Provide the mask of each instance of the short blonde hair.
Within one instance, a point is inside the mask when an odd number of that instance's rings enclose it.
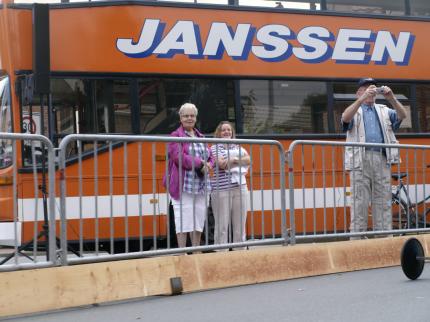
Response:
[[[194,104],[190,103],[184,103],[180,108],[178,113],[179,113],[180,117],[183,114],[184,110],[191,109],[192,109],[196,116],[198,115],[198,110]]]
[[[214,137],[219,138],[221,138],[221,134],[222,126],[226,124],[230,126],[232,133],[232,138],[233,140],[236,136],[235,130],[233,124],[231,122],[227,121],[221,121],[217,127],[214,134]]]

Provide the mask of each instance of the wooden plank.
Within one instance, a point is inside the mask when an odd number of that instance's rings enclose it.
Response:
[[[207,254],[172,256],[82,265],[0,273],[0,317],[87,305],[155,295],[171,294],[170,277],[181,277],[184,291],[189,292],[310,276],[357,270],[400,265],[400,251],[405,241],[412,236],[401,237],[299,245],[282,247],[260,247],[247,251],[221,252]],[[430,245],[430,235],[418,235],[427,253]]]
[[[384,238],[312,244],[305,244],[293,246],[260,248],[247,251],[223,252],[180,257],[175,262],[177,274],[182,277],[185,292],[250,284],[318,275],[400,265],[400,251],[404,243],[410,236]],[[430,235],[421,235],[417,237],[422,241],[424,246],[430,243]]]
[[[0,316],[5,316],[44,311],[119,300],[162,294],[170,294],[170,278],[175,276],[174,266],[171,257],[154,258],[101,263],[21,271],[0,273]]]
[[[203,289],[209,289],[251,284],[265,282],[315,275],[326,274],[332,272],[328,258],[328,247],[324,244],[316,244],[312,245],[300,245],[292,247],[273,247],[263,248],[245,251],[225,252],[197,255],[179,259],[177,268],[176,268],[178,275],[182,276],[184,287],[184,291],[195,291]]]

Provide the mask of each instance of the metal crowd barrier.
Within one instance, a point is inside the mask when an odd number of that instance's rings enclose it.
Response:
[[[55,179],[54,148],[49,139],[41,135],[31,134],[0,133],[0,140],[2,144],[0,156],[2,167],[5,171],[2,177],[5,181],[2,185],[2,202],[3,220],[0,224],[0,237],[2,244],[7,244],[13,248],[1,247],[0,266],[0,271],[4,271],[52,266],[57,264],[55,214]],[[20,152],[24,150],[24,161],[28,163],[25,168],[29,171],[18,173]],[[10,218],[5,219],[7,208],[13,204]]]
[[[427,184],[430,167],[430,147],[418,145],[350,143],[343,142],[298,140],[291,144],[286,154],[279,142],[268,140],[189,138],[176,138],[168,136],[98,135],[69,135],[62,140],[58,150],[58,177],[60,185],[59,205],[56,216],[54,148],[48,139],[40,135],[0,133],[0,139],[11,141],[8,154],[2,153],[1,158],[11,158],[8,162],[12,164],[13,215],[8,223],[12,238],[13,252],[4,256],[0,271],[17,269],[145,257],[180,253],[277,244],[294,244],[298,241],[330,239],[362,238],[371,236],[426,232],[430,231],[430,188]],[[176,248],[175,224],[172,220],[170,199],[162,182],[163,176],[170,178],[168,144],[174,142],[182,146],[186,143],[222,144],[236,144],[247,149],[251,162],[246,178],[249,194],[240,195],[240,202],[247,202],[246,241],[233,242],[230,235],[227,244],[214,244],[210,208],[206,208],[203,242],[200,246]],[[402,162],[391,167],[392,216],[390,229],[375,230],[372,214],[368,216],[368,228],[364,231],[350,232],[350,209],[355,202],[351,195],[350,176],[344,165],[344,153],[346,148],[364,152],[371,149],[381,152],[388,148],[399,149]],[[26,171],[18,171],[18,141],[26,142],[22,148]],[[285,164],[288,164],[288,197],[285,182]],[[30,239],[23,231],[23,225],[32,232]],[[38,251],[47,246],[46,258]],[[209,204],[210,194],[207,190],[203,196]],[[56,232],[56,218],[60,224],[60,231]],[[221,170],[216,165],[211,175]],[[177,159],[180,168],[185,160]],[[203,182],[210,180],[210,176],[206,174]],[[197,211],[193,204],[193,218]],[[197,168],[193,161],[192,170]]]
[[[107,135],[82,135],[68,135],[60,142],[59,150],[61,237],[61,261],[63,265],[168,254],[273,244],[286,244],[288,240],[286,217],[285,184],[285,154],[282,146],[278,141],[267,140],[192,138],[184,138],[165,136]],[[230,241],[226,244],[213,244],[210,237],[209,212],[205,212],[205,230],[202,236],[203,245],[193,247],[173,248],[176,238],[174,232],[175,226],[169,218],[170,201],[162,182],[163,175],[170,176],[168,165],[169,158],[168,144],[174,142],[182,145],[186,143],[201,143],[212,145],[217,143],[236,144],[246,148],[252,161],[246,178],[249,192],[249,200],[241,199],[248,196],[240,196],[240,202],[248,202],[248,216],[246,224],[247,241],[234,243]],[[204,200],[209,201],[209,195],[206,191]],[[179,157],[179,169],[184,161]],[[118,250],[118,243],[122,241],[122,246]],[[209,180],[209,176],[205,175],[204,181]],[[216,166],[212,171],[220,171]],[[193,162],[192,169],[197,168]],[[179,176],[186,175],[180,172]]]
[[[355,143],[324,141],[298,140],[290,144],[287,154],[289,191],[288,196],[291,231],[291,245],[301,240],[312,240],[332,238],[362,238],[370,236],[425,232],[430,231],[430,206],[428,202],[430,198],[430,188],[427,183],[430,175],[430,147],[421,145],[389,144]],[[372,214],[369,210],[367,231],[350,232],[350,208],[355,206],[355,199],[351,194],[349,172],[345,167],[344,156],[346,147],[358,153],[365,153],[372,150],[385,155],[394,151],[386,148],[398,149],[400,153],[400,162],[389,167],[392,178],[391,185],[392,220],[391,229],[375,230]],[[360,155],[353,153],[352,163],[356,164],[354,158]],[[352,171],[353,176],[358,172]]]

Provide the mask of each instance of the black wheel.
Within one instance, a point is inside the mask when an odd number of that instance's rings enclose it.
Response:
[[[422,246],[418,239],[414,238],[409,238],[405,243],[402,248],[401,253],[401,263],[402,269],[404,273],[409,279],[414,280],[418,278],[421,274],[423,270],[425,261],[424,258],[424,251]]]

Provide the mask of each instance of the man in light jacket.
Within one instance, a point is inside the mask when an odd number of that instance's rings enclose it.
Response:
[[[385,149],[378,147],[371,147],[363,148],[350,146],[345,149],[345,169],[350,171],[351,195],[351,219],[350,232],[362,232],[367,230],[368,222],[368,209],[370,201],[372,201],[372,217],[374,230],[392,230],[391,193],[391,165],[399,162],[398,149]],[[394,144],[398,142],[393,132],[398,129],[402,121],[406,116],[406,111],[402,104],[397,100],[392,91],[388,86],[377,87],[377,82],[372,78],[363,78],[358,81],[357,99],[349,106],[344,111],[341,118],[343,131],[347,134],[346,142],[369,143],[383,143]],[[374,103],[378,94],[382,94],[394,109],[391,109],[384,105]]]

